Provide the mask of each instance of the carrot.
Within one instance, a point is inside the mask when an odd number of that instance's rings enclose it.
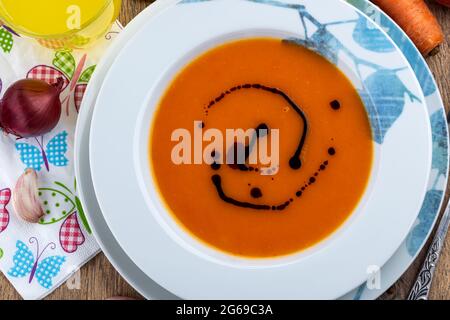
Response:
[[[399,26],[405,31],[415,44],[423,55],[428,55],[444,41],[444,34],[438,22],[424,1],[425,0],[370,0],[378,6],[396,21]]]

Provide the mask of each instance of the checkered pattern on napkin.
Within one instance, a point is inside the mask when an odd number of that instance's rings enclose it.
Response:
[[[16,137],[0,132],[0,269],[24,299],[39,299],[44,297],[60,285],[99,251],[99,247],[94,238],[78,199],[74,174],[74,156],[73,152],[75,127],[79,108],[88,82],[95,70],[95,66],[122,27],[117,22],[104,38],[98,40],[94,46],[86,50],[64,51],[57,51],[43,47],[33,40],[18,36],[6,27],[0,27],[0,97],[14,81],[26,78],[43,80],[53,84],[61,77],[64,81],[64,89],[60,96],[63,110],[59,123],[53,131],[41,137],[18,140]],[[34,168],[38,174],[39,195],[45,214],[39,223],[33,224],[22,221],[14,211],[11,201],[13,196],[12,191],[17,180],[26,168]],[[8,39],[7,46],[1,44],[3,39]]]

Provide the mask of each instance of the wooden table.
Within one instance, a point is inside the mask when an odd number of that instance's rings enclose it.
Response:
[[[79,289],[69,289],[65,284],[58,289],[47,299],[103,299],[118,295],[138,298],[142,297],[132,288],[125,281],[115,270],[103,254],[99,254],[82,268],[80,273],[81,285]],[[440,53],[433,57],[428,58],[427,60],[436,78],[442,93],[447,112],[450,107],[450,49],[449,45],[450,29],[450,10],[440,6],[430,3],[431,8],[438,18],[443,27],[448,40],[442,47]],[[448,236],[436,273],[431,294],[431,299],[450,299],[450,236]],[[421,254],[398,282],[383,295],[380,299],[404,299],[407,295],[421,265],[426,249]],[[135,16],[153,1],[149,0],[125,0],[119,20],[125,25]],[[4,276],[0,274],[0,299],[20,299],[20,297]],[[450,195],[449,190],[446,197]]]

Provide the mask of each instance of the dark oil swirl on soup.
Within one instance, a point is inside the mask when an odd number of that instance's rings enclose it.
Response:
[[[326,238],[344,223],[354,210],[365,191],[372,167],[373,145],[370,124],[359,95],[348,79],[333,65],[317,54],[302,47],[269,38],[255,38],[228,43],[208,51],[187,65],[174,79],[161,100],[152,126],[149,147],[152,169],[160,192],[170,212],[185,230],[203,242],[227,253],[248,257],[271,257],[287,255],[307,248]],[[214,128],[224,131],[228,128],[257,129],[254,137],[244,146],[246,160],[258,140],[270,138],[272,128],[280,131],[280,154],[279,169],[274,175],[261,175],[262,170],[273,170],[254,163],[224,164],[214,161],[210,164],[192,165],[174,165],[171,160],[171,151],[175,144],[170,138],[174,129],[186,127],[192,134],[194,121],[201,121],[199,127],[204,131]],[[237,148],[232,144],[211,153],[212,160],[226,155],[228,148]]]

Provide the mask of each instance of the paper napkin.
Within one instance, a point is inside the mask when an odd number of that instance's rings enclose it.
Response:
[[[95,66],[122,27],[116,22],[110,31],[92,47],[86,50],[58,51],[45,48],[33,40],[21,37],[5,26],[0,27],[0,96],[15,81],[26,78],[40,79],[52,83],[63,77],[65,88],[60,97],[63,108],[60,120],[56,128],[41,138],[17,139],[0,131],[0,269],[24,299],[41,299],[63,283],[75,272],[98,252],[99,248],[84,217],[81,205],[78,198],[74,170],[74,135],[78,112],[88,82],[95,70]],[[26,168],[32,168],[37,171],[39,179],[39,194],[45,213],[44,219],[38,224],[27,223],[20,219],[12,207],[12,194],[15,183]]]

